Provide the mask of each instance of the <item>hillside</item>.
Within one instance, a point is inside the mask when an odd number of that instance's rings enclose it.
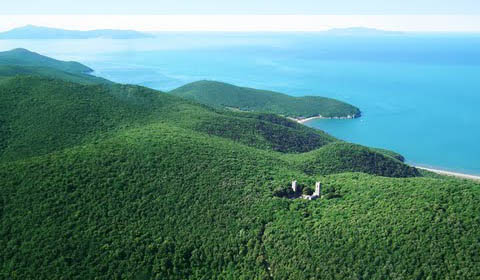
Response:
[[[100,137],[99,133],[109,133],[125,127],[132,127],[160,121],[197,132],[229,139],[255,148],[286,153],[301,153],[311,151],[338,140],[321,131],[306,127],[284,118],[269,114],[234,112],[227,110],[216,110],[174,96],[137,86],[108,84],[84,85],[58,80],[32,76],[17,76],[5,80],[0,86],[0,121],[5,132],[3,139],[0,143],[0,160],[12,160],[45,154],[84,143],[89,140]],[[406,171],[398,176],[411,176],[416,174]],[[367,154],[373,158],[379,153],[372,150]],[[386,158],[387,161],[398,162],[392,158]],[[359,171],[362,169],[353,168],[352,171]],[[378,169],[379,175],[384,173]]]
[[[403,177],[402,174],[410,174],[413,176],[419,176],[420,174],[415,168],[408,166],[397,160],[391,160],[390,155],[384,153],[376,152],[372,154],[372,149],[348,143],[334,142],[302,156],[303,160],[301,166],[305,173],[310,174],[332,174],[344,172],[360,172],[390,177]],[[305,158],[312,157],[309,159]]]
[[[224,83],[212,81],[200,81],[185,85],[170,92],[171,94],[196,101],[207,105],[219,107],[227,107],[244,111],[263,112],[278,114],[289,117],[302,117],[306,118],[320,115],[324,117],[360,117],[360,110],[353,106],[343,102],[329,98],[313,96],[295,97],[280,93],[236,86]]]
[[[10,51],[0,52],[0,66],[7,65],[19,66],[38,67],[47,67],[66,72],[74,73],[79,74],[86,74],[94,71],[90,68],[77,62],[68,62],[56,60],[24,49],[15,49]]]
[[[28,25],[0,33],[0,39],[88,39],[97,38],[120,39],[130,39],[149,38],[153,35],[131,30],[113,30],[109,29],[85,31],[69,30],[36,26]]]
[[[336,140],[324,133],[283,119],[283,123],[277,121],[274,116],[255,114],[239,114],[226,111],[218,111],[166,94],[138,86],[106,85],[97,85],[91,86],[32,76],[19,76],[5,80],[0,86],[0,120],[9,137],[3,142],[5,147],[0,155],[0,160],[4,158],[15,159],[43,154],[81,143],[88,136],[94,137],[100,132],[107,132],[115,130],[119,127],[133,126],[154,121],[168,122],[189,129],[234,140],[257,148],[296,152],[312,150]]]
[[[321,132],[272,114],[237,112],[211,107],[143,87],[113,84],[90,85],[38,76],[15,75],[3,79],[0,85],[0,279],[358,279],[476,279],[480,277],[479,261],[480,211],[480,184],[473,181],[445,178],[421,178],[417,171],[398,160],[399,155],[343,142]],[[324,198],[312,201],[279,197],[277,193],[288,190],[292,179],[309,189],[317,181],[322,181]]]
[[[94,76],[88,74],[76,73],[67,72],[49,67],[27,66],[5,65],[0,65],[0,80],[3,79],[18,75],[23,75],[38,76],[55,79],[60,79],[66,81],[75,82],[81,84],[98,84],[102,83],[107,84],[111,83],[110,81]]]
[[[152,278],[169,279],[230,278],[258,278],[270,276],[274,279],[348,278],[360,275],[372,279],[402,275],[440,279],[448,275],[472,279],[480,275],[477,267],[479,246],[475,239],[480,235],[476,214],[480,210],[476,202],[480,195],[480,185],[468,181],[428,179],[392,179],[356,174],[333,175],[326,177],[309,177],[290,167],[272,154],[232,143],[224,139],[210,137],[161,123],[121,132],[107,140],[28,160],[0,165],[3,203],[0,251],[6,260],[2,269],[3,275],[17,275],[23,278],[47,279],[59,274],[67,278]],[[325,185],[325,191],[342,197],[312,202],[274,198],[273,188],[287,185],[292,178],[309,185],[320,179]],[[450,261],[458,255],[462,255],[462,262]]]

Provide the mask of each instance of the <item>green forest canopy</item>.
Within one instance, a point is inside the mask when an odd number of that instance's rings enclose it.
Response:
[[[289,117],[297,118],[301,117],[305,118],[317,116],[330,117],[359,117],[361,113],[359,109],[349,104],[330,98],[315,96],[311,96],[295,97],[280,93],[269,91],[236,86],[220,82],[210,81],[197,81],[183,86],[170,92],[171,94],[186,98],[191,99],[204,104],[217,107],[224,107],[242,110],[243,111],[264,112],[278,114]]]
[[[93,71],[92,69],[84,65],[77,62],[68,62],[56,60],[21,48],[17,48],[9,51],[0,52],[0,65],[28,66],[33,67],[49,67],[58,70],[73,73],[82,74],[89,73]]]
[[[473,181],[440,177],[436,178],[422,177],[417,170],[402,163],[397,154],[346,143],[321,132],[272,114],[236,112],[207,106],[142,87],[109,83],[83,84],[37,74],[6,77],[0,84],[0,249],[0,278],[11,279],[93,279],[475,279],[479,278],[480,226],[480,184]],[[316,201],[292,200],[273,195],[288,188],[293,179],[305,187],[312,187],[316,181],[322,182],[325,198]]]

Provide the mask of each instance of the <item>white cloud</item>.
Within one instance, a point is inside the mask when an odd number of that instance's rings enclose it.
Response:
[[[29,24],[69,29],[86,30],[103,28],[120,29],[132,29],[144,31],[320,31],[332,28],[338,28],[360,26],[387,30],[410,31],[460,31],[467,32],[480,31],[480,16],[468,15],[0,15],[0,27],[2,31]]]

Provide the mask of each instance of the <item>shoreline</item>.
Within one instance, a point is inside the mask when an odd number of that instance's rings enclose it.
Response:
[[[309,121],[316,119],[328,119],[326,118],[321,116],[317,116],[315,117],[311,117],[303,119],[295,118],[290,118],[293,120],[297,122],[298,123],[303,124]]]
[[[445,170],[427,167],[425,167],[417,165],[410,165],[418,169],[429,171],[437,174],[447,176],[465,179],[468,179],[476,181],[480,181],[480,175],[475,175]],[[358,116],[350,116],[350,115],[346,117],[324,117],[322,115],[306,118],[297,118],[287,117],[290,119],[300,124],[304,124],[307,122],[317,119],[354,119],[360,117]]]
[[[431,168],[424,167],[420,166],[413,165],[415,168],[428,171],[441,175],[460,178],[473,180],[478,181],[480,181],[480,176],[456,172],[449,171]]]
[[[288,118],[298,123],[303,124],[312,120],[319,119],[325,119],[329,120],[340,119],[354,119],[360,117],[360,116],[353,115],[349,115],[345,117],[324,117],[320,115],[318,116],[311,117],[305,118],[294,118],[290,117]]]

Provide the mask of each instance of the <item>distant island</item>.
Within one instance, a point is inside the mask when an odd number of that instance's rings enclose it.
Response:
[[[362,116],[359,109],[351,105],[341,101],[329,98],[317,96],[308,96],[296,97],[276,92],[237,86],[221,82],[204,80],[185,85],[170,92],[170,94],[193,100],[197,102],[216,107],[224,107],[236,110],[253,112],[272,113],[277,114],[294,119],[303,123],[305,119],[316,118],[356,118]]]
[[[96,38],[117,39],[131,39],[152,38],[156,36],[152,33],[148,33],[130,30],[101,29],[84,31],[76,30],[70,30],[30,25],[16,28],[4,32],[0,32],[0,40],[3,39],[7,40],[10,39],[92,39]],[[390,31],[364,27],[350,27],[348,28],[334,28],[324,31],[323,31],[317,33],[323,35],[342,36],[378,36],[401,35],[406,33],[399,31]]]
[[[320,32],[327,35],[346,36],[364,36],[385,35],[402,35],[406,33],[399,31],[390,31],[372,28],[360,27],[351,27],[347,28],[333,28],[326,31]]]
[[[86,31],[70,30],[36,26],[32,25],[28,25],[0,33],[0,39],[89,39],[96,38],[119,39],[128,39],[151,38],[153,35],[132,30],[121,30],[103,29]]]

